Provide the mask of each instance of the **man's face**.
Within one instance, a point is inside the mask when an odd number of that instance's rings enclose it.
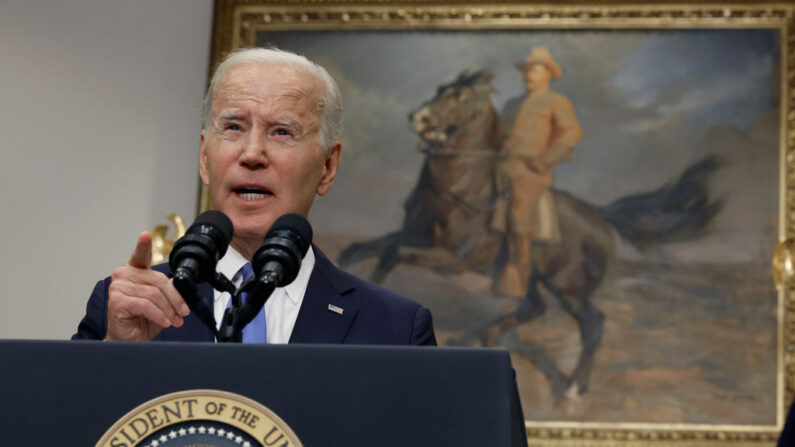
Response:
[[[325,154],[322,149],[319,130],[322,110],[323,84],[313,75],[301,69],[260,63],[250,63],[235,66],[218,83],[212,108],[212,122],[201,134],[200,171],[203,182],[208,188],[217,209],[229,216],[233,223],[237,242],[249,240],[258,244],[277,217],[289,213],[296,213],[307,217],[316,194],[323,195],[329,191],[333,183],[339,161],[341,146],[335,141]]]
[[[551,77],[550,71],[542,63],[534,63],[525,71],[525,79],[527,87],[531,92],[548,88]]]

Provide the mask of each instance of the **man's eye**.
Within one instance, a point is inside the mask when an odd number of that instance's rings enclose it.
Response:
[[[239,125],[235,124],[228,124],[226,127],[227,130],[237,131],[241,130],[241,127]]]
[[[278,128],[280,129],[276,129],[275,133],[276,135],[285,136],[290,136],[291,134],[292,133],[288,130],[283,128]]]

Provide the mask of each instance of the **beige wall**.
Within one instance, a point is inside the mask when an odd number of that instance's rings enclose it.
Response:
[[[189,223],[194,218],[198,183],[196,172],[199,137],[201,100],[206,79],[212,15],[212,0],[112,0],[46,1],[0,0],[0,202],[2,206],[0,258],[0,338],[68,338],[75,330],[93,285],[129,257],[138,233],[155,225],[170,211],[180,212]]]

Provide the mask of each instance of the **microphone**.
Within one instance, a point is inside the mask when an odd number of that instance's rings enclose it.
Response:
[[[255,273],[260,282],[272,282],[277,287],[282,287],[294,281],[298,273],[301,262],[311,243],[313,234],[311,226],[305,218],[296,214],[287,214],[278,218],[271,227],[267,234],[263,243],[255,253],[252,264]]]
[[[234,231],[232,221],[220,211],[210,210],[199,215],[183,237],[176,242],[169,256],[169,265],[175,277],[193,282],[209,281],[214,278],[216,265],[218,261],[226,252]]]
[[[202,294],[196,284],[197,282],[208,281],[217,288],[216,284],[223,285],[222,276],[215,272],[217,262],[225,253],[231,240],[234,231],[232,222],[226,215],[218,211],[210,210],[199,215],[183,237],[176,242],[169,256],[169,265],[174,275],[174,286],[197,317],[206,325],[217,338],[218,334],[211,302],[202,298]]]

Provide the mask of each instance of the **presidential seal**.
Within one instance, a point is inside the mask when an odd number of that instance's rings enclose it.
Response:
[[[300,440],[285,422],[270,409],[244,396],[217,390],[188,390],[168,394],[149,401],[132,410],[115,423],[97,443],[95,447],[262,447],[266,446],[283,447],[302,447]]]

